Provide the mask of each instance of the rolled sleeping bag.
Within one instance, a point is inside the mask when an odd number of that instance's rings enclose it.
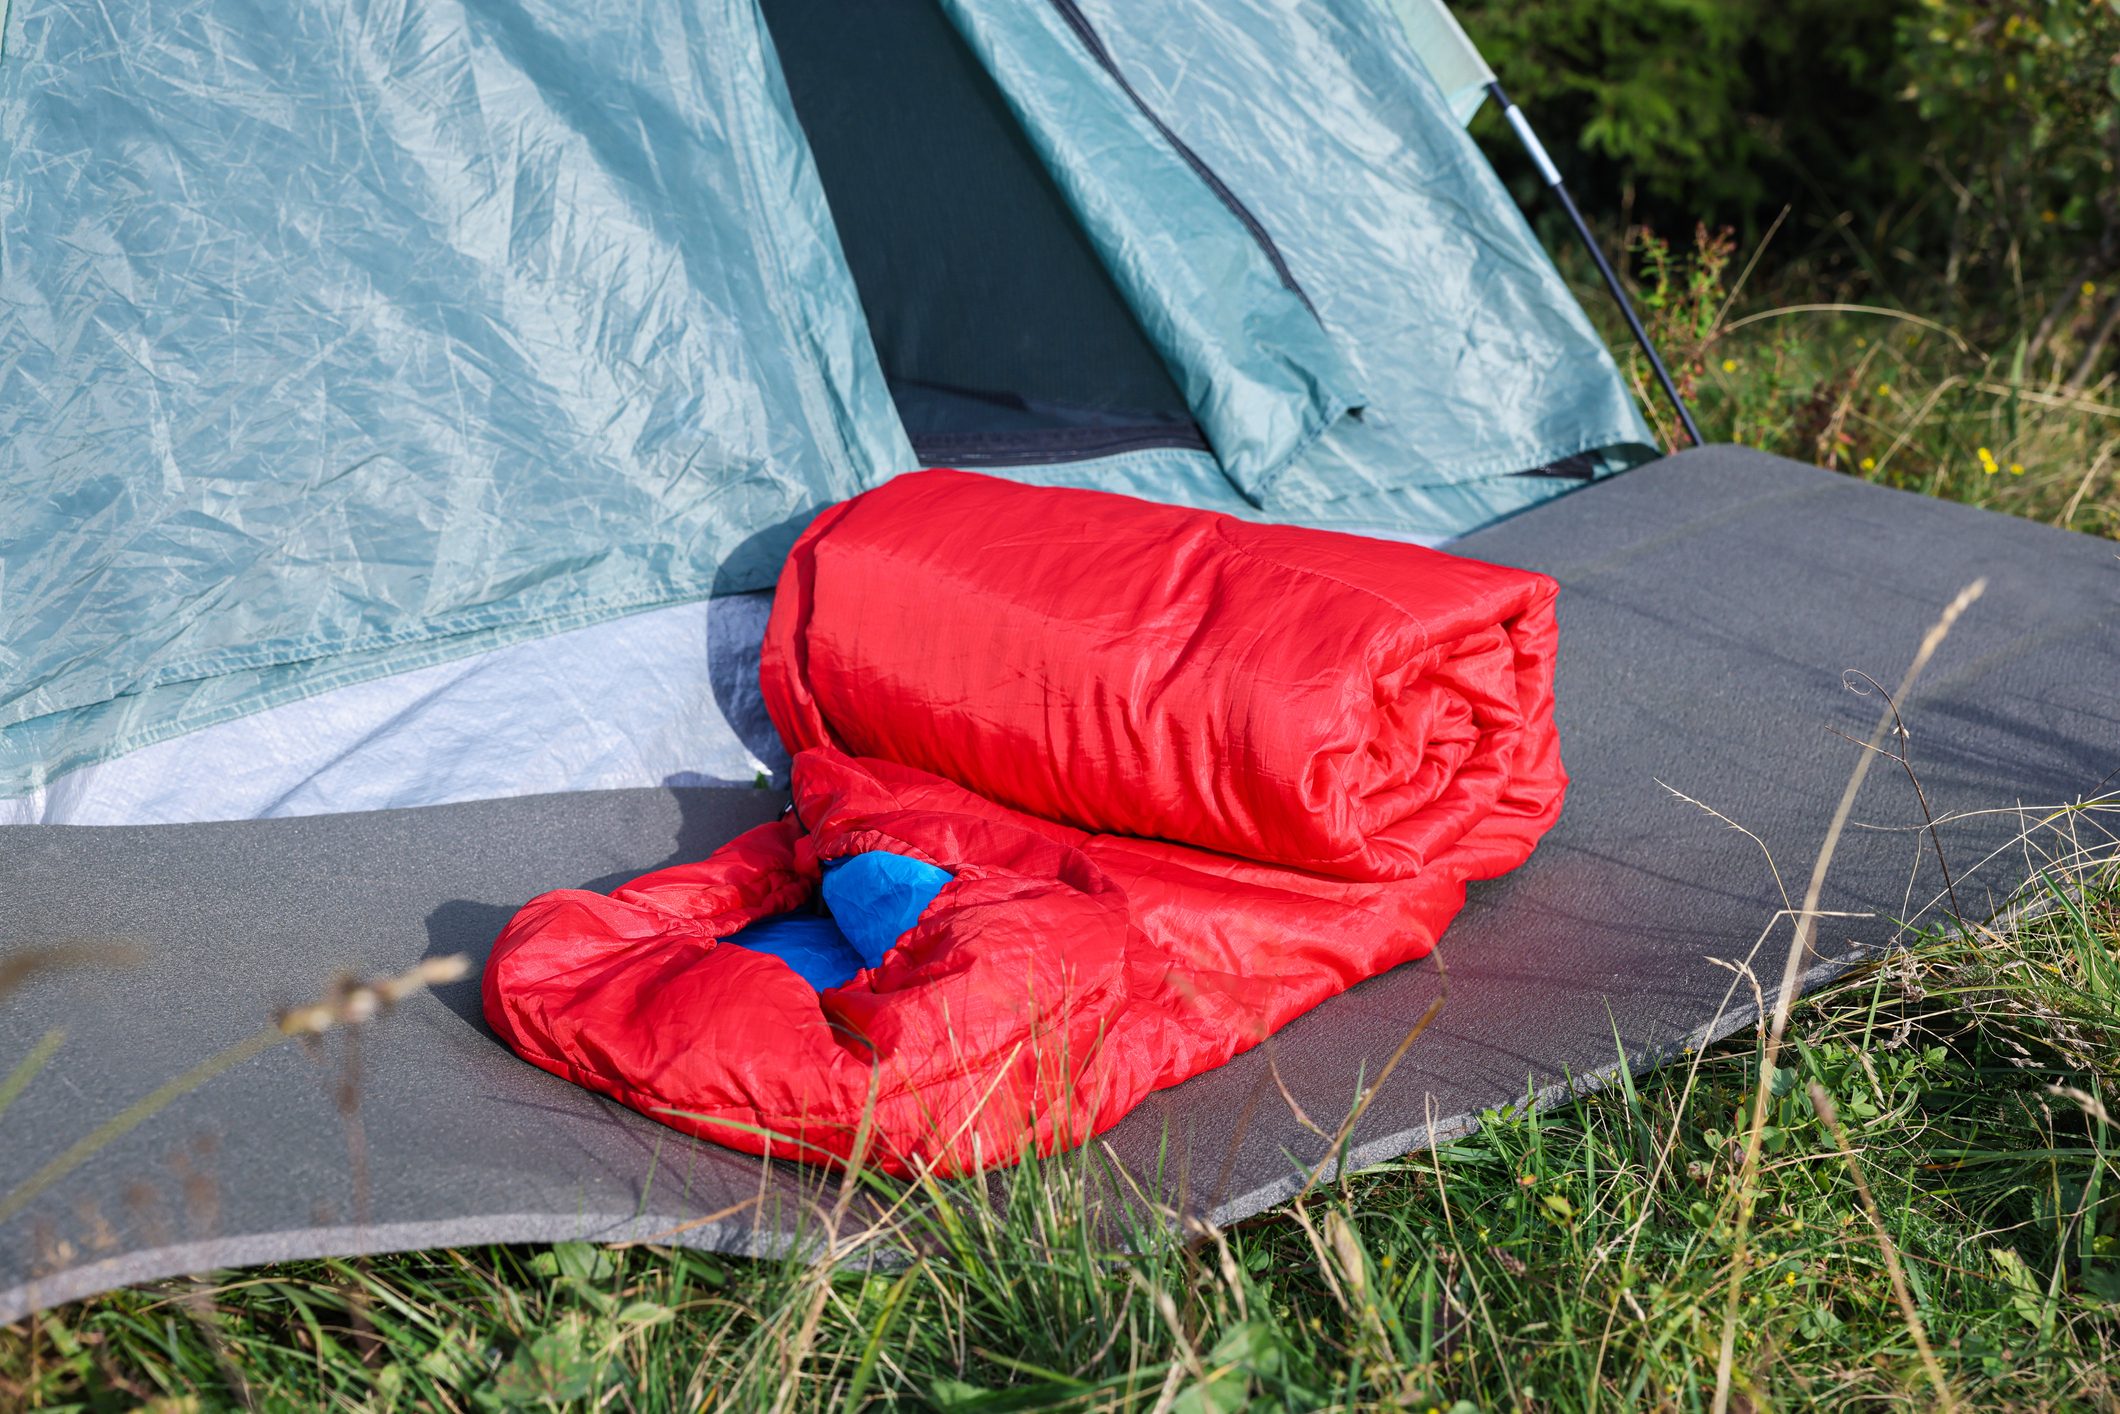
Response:
[[[1408,545],[1237,519],[1092,491],[1029,487],[962,471],[907,474],[824,512],[798,541],[782,570],[760,671],[766,705],[791,751],[821,746],[926,770],[1012,809],[1086,830],[1158,839],[1336,877],[1380,881],[1415,877],[1444,851],[1505,835],[1519,854],[1556,816],[1565,784],[1551,715],[1556,585],[1546,577]]]
[[[606,895],[563,888],[530,901],[496,941],[483,981],[487,1020],[526,1060],[686,1131],[754,1154],[960,1175],[1083,1142],[1162,1089],[1221,1064],[1332,995],[1429,951],[1463,904],[1467,883],[1520,865],[1559,810],[1565,783],[1552,723],[1553,584],[1542,577],[1387,542],[1256,525],[1101,493],[1037,489],[951,471],[907,475],[826,512],[802,535],[784,572],[766,641],[761,682],[794,759],[789,815]]]

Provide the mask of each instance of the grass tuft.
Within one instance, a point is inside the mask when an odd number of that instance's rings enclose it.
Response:
[[[1967,307],[1939,289],[1927,303],[1953,313],[1934,319],[1876,294],[1874,276],[1821,275],[1835,266],[1798,256],[1756,279],[1779,222],[1732,277],[1737,253],[1730,233],[1699,226],[1683,251],[1651,232],[1635,232],[1625,244],[1639,273],[1638,298],[1646,323],[1709,440],[1742,444],[1879,482],[2109,537],[2120,537],[2120,371],[2099,372],[2112,341],[2110,310],[2120,307],[2120,292],[2093,279],[2033,292],[1993,308]],[[1606,325],[1616,353],[1665,447],[1685,446],[1683,435],[1603,293],[1567,266],[1586,309]]]

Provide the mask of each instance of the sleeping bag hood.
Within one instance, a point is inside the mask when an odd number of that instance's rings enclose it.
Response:
[[[533,1063],[695,1135],[760,1154],[950,1176],[1081,1143],[1158,1090],[1222,1063],[1328,997],[1429,950],[1463,903],[1465,882],[1514,868],[1558,816],[1565,785],[1552,718],[1555,585],[1543,576],[1389,542],[1250,522],[1098,492],[1032,488],[959,471],[906,475],[825,511],[799,539],[780,577],[760,673],[768,708],[794,756],[791,811],[714,852],[603,894],[561,889],[523,907],[497,942],[483,981],[486,1015],[501,1037]]]

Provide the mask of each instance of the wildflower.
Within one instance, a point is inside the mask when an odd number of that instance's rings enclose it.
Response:
[[[1860,460],[1860,469],[1866,472],[1875,470],[1876,466],[1876,462],[1875,458],[1866,456]]]
[[[1727,358],[1722,361],[1721,368],[1724,373],[1734,373],[1738,367],[1737,361],[1733,358]]]
[[[1982,446],[1977,449],[1977,456],[1984,474],[1991,476],[1997,473],[1999,466],[1993,454],[1989,448]]]
[[[2024,466],[2020,463],[2016,462],[2011,462],[2008,467],[2009,473],[2014,476],[2020,476],[2024,474],[2025,470]]]
[[[1867,348],[1867,339],[1861,336],[1856,336],[1854,343],[1857,348]]]
[[[1785,1284],[1791,1286],[1795,1285],[1797,1281],[1797,1274],[1793,1271],[1786,1273]]]
[[[2058,213],[2051,209],[2046,209],[2041,212],[2040,217],[2041,222],[2045,224],[2053,224],[2058,221]]]
[[[1876,394],[1883,399],[1892,396],[1893,390],[1892,385],[1888,382],[1881,382],[1877,385]]]

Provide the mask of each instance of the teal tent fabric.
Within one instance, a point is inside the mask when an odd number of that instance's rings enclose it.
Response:
[[[13,0],[0,66],[0,798],[27,793],[73,767],[331,688],[674,602],[763,587],[813,511],[916,464],[756,0],[305,0],[140,0],[114,7]],[[1577,483],[1517,474],[1595,448],[1626,458],[1650,439],[1609,356],[1377,0],[1023,3],[940,0],[998,88],[1192,410],[1212,451],[1165,450],[1013,468],[1008,474],[1430,541],[1474,528]],[[622,684],[587,684],[580,712]]]
[[[1260,238],[1156,127],[1161,111],[1144,109],[1100,60],[1097,37],[1071,27],[1063,5],[941,0],[964,36],[984,62],[1181,387],[1227,476],[1256,504],[1297,455],[1362,399],[1340,348],[1320,323],[1306,296],[1286,282]]]
[[[1487,87],[1496,77],[1443,0],[1383,0],[1399,22],[1414,51],[1442,91],[1452,112],[1461,124],[1469,124],[1488,97]]]
[[[1276,239],[1363,395],[1363,414],[1340,420],[1281,476],[1262,503],[1278,519],[1311,519],[1312,510],[1349,496],[1468,483],[1550,464],[1592,449],[1627,444],[1645,451],[1655,443],[1612,360],[1516,206],[1414,53],[1394,16],[1375,0],[1212,0],[1080,0],[1079,4],[1141,95],[1247,204]]]
[[[911,461],[862,333],[863,318],[751,0],[628,0],[590,7],[540,0],[307,1],[299,5],[144,0],[110,8],[17,0],[0,69],[0,582],[0,790],[29,786],[79,761],[336,683],[688,597],[768,585],[786,545],[814,510]]]

